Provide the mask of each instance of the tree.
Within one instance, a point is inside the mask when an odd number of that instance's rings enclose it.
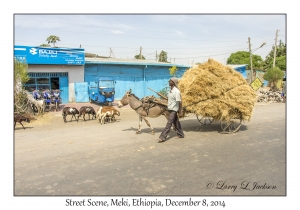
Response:
[[[159,57],[158,61],[161,62],[167,62],[167,52],[166,52],[162,50],[159,55]]]
[[[61,41],[59,37],[54,35],[49,36],[46,40],[48,43],[48,44],[51,43],[53,44],[53,47],[57,47],[54,45],[58,42],[56,41]]]
[[[268,81],[271,87],[277,86],[276,85],[278,81],[283,79],[284,75],[284,73],[280,68],[276,67],[272,68],[269,68],[265,74],[264,74],[263,78]]]
[[[41,44],[40,47],[52,47],[48,44]]]
[[[247,67],[247,69],[249,69],[251,68],[250,61],[250,52],[244,51],[239,51],[235,53],[232,53],[228,59],[227,60],[227,64],[248,64]],[[252,68],[255,69],[259,69],[263,67],[263,61],[261,57],[261,56],[253,54],[252,55]]]
[[[143,54],[141,59],[139,54],[137,55],[135,55],[134,58],[136,59],[140,59],[145,60],[145,56],[144,58]]]
[[[29,80],[28,71],[27,73],[28,66],[26,62],[24,61],[18,60],[16,57],[14,60],[14,111],[19,112],[24,112],[27,108],[27,98],[25,94],[24,93],[24,89],[23,84],[24,84]]]
[[[275,66],[279,67],[282,70],[286,70],[286,44],[283,44],[283,43],[280,39],[279,44],[276,48],[276,55]],[[271,52],[266,56],[266,58],[263,63],[263,67],[264,69],[268,69],[273,67],[274,55],[274,51],[275,49],[273,45]]]
[[[173,67],[169,68],[170,74],[171,75],[175,75],[178,69],[176,66],[171,66]]]
[[[16,92],[20,87],[21,86],[29,80],[28,71],[27,73],[28,66],[26,62],[25,61],[21,61],[16,58],[14,60],[14,88]]]

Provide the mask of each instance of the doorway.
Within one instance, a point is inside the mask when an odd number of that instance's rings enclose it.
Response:
[[[60,89],[59,84],[59,78],[57,77],[52,77],[54,78],[50,78],[51,89],[53,90]]]

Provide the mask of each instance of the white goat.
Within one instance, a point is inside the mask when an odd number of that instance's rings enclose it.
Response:
[[[38,114],[43,113],[45,108],[45,102],[42,98],[42,100],[38,100],[34,99],[34,98],[29,92],[25,92],[27,93],[27,97],[30,103],[35,105],[36,106],[38,110]]]

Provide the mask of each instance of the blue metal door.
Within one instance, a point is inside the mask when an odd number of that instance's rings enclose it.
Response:
[[[68,81],[68,77],[66,76],[62,77],[59,77],[59,86],[60,90],[62,90],[60,94],[61,94],[62,102],[64,104],[68,103],[69,102]]]
[[[75,83],[75,92],[76,102],[89,102],[88,85],[87,81],[82,83]]]

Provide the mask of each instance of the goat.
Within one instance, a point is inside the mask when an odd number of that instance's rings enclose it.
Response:
[[[113,110],[113,115],[112,113],[111,119],[112,121],[116,121],[115,116],[116,115],[120,116],[120,112],[113,107],[110,107],[111,110]],[[107,115],[106,120],[110,120],[108,116]]]
[[[109,120],[109,122],[115,121],[114,115],[116,115],[114,114],[120,115],[119,111],[117,111],[114,107],[106,106],[102,106],[104,107],[99,107],[97,110],[96,118],[98,118],[98,119],[101,124],[105,124],[105,121]]]
[[[25,129],[25,128],[22,123],[22,121],[24,121],[30,123],[30,119],[19,114],[16,114],[15,112],[14,117],[14,128],[15,130],[16,122],[17,122],[21,124],[24,129]]]
[[[90,121],[90,114],[92,115],[92,119],[95,118],[96,120],[96,113],[94,109],[92,108],[94,107],[88,106],[82,106],[79,111],[79,114],[78,119],[82,114],[83,116],[84,121],[86,121],[85,118],[85,114],[88,114],[89,118]]]
[[[38,114],[43,113],[45,108],[45,103],[44,99],[38,100],[35,99],[30,93],[26,91],[27,97],[30,103],[33,105],[37,108]]]
[[[62,115],[65,123],[67,123],[66,118],[67,115],[72,115],[72,117],[70,121],[72,121],[73,117],[75,117],[75,119],[78,123],[79,113],[79,112],[76,108],[72,107],[65,107],[62,111]],[[77,116],[77,121],[76,118],[76,114]]]

